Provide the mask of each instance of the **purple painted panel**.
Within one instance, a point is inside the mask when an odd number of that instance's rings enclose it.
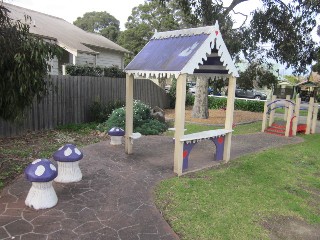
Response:
[[[148,43],[141,51],[129,64],[124,70],[134,70],[157,71],[179,71],[183,69],[183,68],[193,56],[197,51],[209,35],[203,34],[198,35],[177,37],[162,39],[151,39]]]

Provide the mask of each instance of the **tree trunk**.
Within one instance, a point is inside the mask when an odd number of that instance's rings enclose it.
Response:
[[[208,106],[208,83],[207,79],[205,79],[197,78],[196,85],[195,99],[193,108],[192,113],[192,117],[195,118],[199,118],[206,119],[209,117]]]

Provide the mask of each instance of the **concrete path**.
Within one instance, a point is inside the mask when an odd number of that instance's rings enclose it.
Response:
[[[172,138],[160,136],[144,136],[134,142],[134,155],[125,155],[123,146],[112,146],[107,142],[102,142],[82,148],[85,155],[80,164],[83,174],[83,180],[77,183],[67,184],[54,183],[54,187],[58,196],[59,202],[54,208],[36,211],[25,206],[24,202],[31,185],[22,175],[9,186],[2,191],[0,197],[0,239],[38,240],[43,239],[75,239],[140,240],[162,240],[179,239],[164,220],[156,208],[153,199],[154,187],[160,180],[174,176],[173,171],[173,145]],[[301,142],[301,137],[288,138],[262,133],[233,136],[232,159],[247,153],[259,151],[273,147]],[[190,170],[211,166],[219,163],[212,162],[214,146],[211,141],[203,141],[195,146],[190,156]]]

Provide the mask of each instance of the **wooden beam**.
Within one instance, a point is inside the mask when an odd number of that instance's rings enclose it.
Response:
[[[272,126],[273,122],[274,122],[275,110],[271,110],[273,111],[270,111],[269,120],[269,126]],[[271,101],[272,102],[273,102],[275,101],[277,96],[275,95],[273,95]],[[271,104],[270,108],[273,109],[276,107],[276,104],[274,103],[272,104]]]
[[[264,110],[262,123],[262,127],[261,132],[264,132],[266,128],[267,120],[267,116],[268,106],[267,108],[268,103],[267,100],[264,104]]]
[[[311,134],[314,134],[316,131],[317,118],[318,110],[319,110],[318,108],[318,104],[316,101],[314,104],[313,111],[313,115],[311,127]]]
[[[236,78],[231,76],[229,78],[228,93],[226,114],[225,127],[226,130],[232,130],[233,126],[234,105],[235,97],[236,82]],[[230,160],[231,144],[232,132],[228,133],[227,133],[225,138],[224,149],[223,160],[227,162]]]
[[[293,111],[293,105],[291,104],[290,103],[289,108],[287,112],[286,125],[285,136],[288,137],[290,136],[290,132],[291,122]]]
[[[132,144],[130,136],[132,135],[133,129],[133,84],[134,76],[131,74],[126,74],[126,118],[125,141],[125,152],[128,154],[132,154]]]
[[[285,107],[284,120],[286,121],[287,120],[288,112],[289,105],[290,103],[286,101],[285,103]],[[290,95],[286,95],[286,100],[290,100]]]
[[[294,113],[295,111],[295,118],[293,120],[292,131],[292,135],[295,136],[296,136],[297,131],[297,127],[299,119],[300,112],[301,98],[296,98],[295,108]]]
[[[183,155],[183,145],[184,143],[180,141],[180,140],[184,134],[185,113],[185,109],[186,87],[186,79],[187,75],[185,74],[180,74],[177,80],[176,87],[176,94],[175,115],[175,136],[174,134],[175,139],[174,160],[174,172],[178,174],[178,176],[182,175]]]
[[[311,130],[312,118],[313,111],[314,99],[313,97],[310,97],[308,108],[307,123],[306,130],[305,134],[310,134]]]

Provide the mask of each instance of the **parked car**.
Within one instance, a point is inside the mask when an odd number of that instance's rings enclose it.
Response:
[[[265,100],[267,99],[267,95],[265,93],[258,91],[254,89],[250,90],[245,90],[240,88],[236,88],[235,95],[235,97],[241,98],[245,98],[261,100]]]

